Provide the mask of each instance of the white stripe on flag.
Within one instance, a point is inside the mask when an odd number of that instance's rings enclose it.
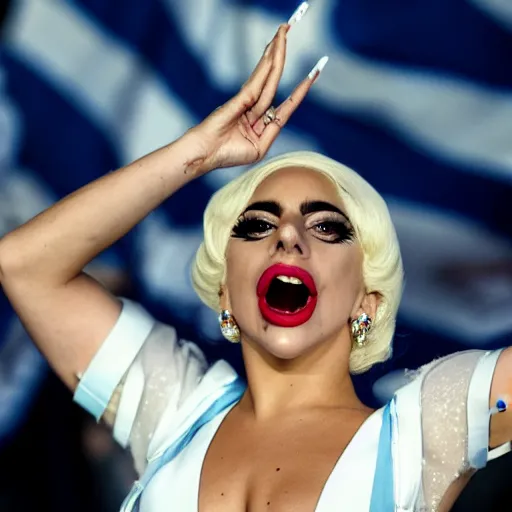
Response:
[[[7,30],[5,42],[16,55],[66,97],[76,104],[117,146],[124,161],[130,161],[162,145],[179,136],[195,122],[192,116],[171,93],[156,74],[137,56],[112,35],[103,30],[77,8],[61,0],[46,2],[38,0],[19,0],[14,6],[14,12]]]
[[[512,262],[512,244],[508,239],[492,234],[489,230],[466,218],[455,216],[448,212],[397,199],[387,198],[392,218],[398,234],[405,268],[406,284],[400,310],[401,315],[419,328],[425,328],[462,341],[469,346],[483,348],[495,338],[512,332],[512,316],[509,311],[512,298],[512,273],[504,267],[504,262]]]
[[[464,166],[466,170],[484,167],[487,171],[507,180],[512,180],[512,145],[510,139],[512,112],[512,92],[488,88],[449,73],[410,69],[359,57],[338,44],[332,31],[335,27],[331,21],[336,0],[318,0],[303,19],[290,31],[287,59],[287,70],[283,77],[283,88],[286,92],[301,78],[300,71],[305,69],[321,55],[330,55],[330,61],[311,94],[316,101],[359,118],[367,112],[374,118],[392,128],[403,141],[433,158]],[[283,20],[260,9],[236,7],[226,0],[189,0],[182,2],[167,0],[166,4],[173,16],[178,19],[181,33],[214,82],[219,86],[231,90],[242,84],[275,29]],[[474,0],[500,6],[503,11],[512,12],[497,0]],[[219,37],[212,38],[212,34],[222,25]]]
[[[512,2],[509,0],[468,0],[482,11],[490,16],[493,20],[509,30],[512,30]]]

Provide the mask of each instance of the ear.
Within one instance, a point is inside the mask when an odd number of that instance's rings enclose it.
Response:
[[[229,294],[227,288],[225,284],[221,284],[219,291],[219,301],[220,309],[223,310],[230,310],[231,306],[229,298]]]
[[[352,320],[358,318],[361,314],[366,313],[374,321],[376,316],[378,307],[381,301],[381,294],[375,292],[365,294],[359,306],[353,315]]]

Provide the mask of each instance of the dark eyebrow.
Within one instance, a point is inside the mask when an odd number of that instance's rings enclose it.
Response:
[[[322,201],[305,201],[300,206],[300,211],[303,216],[313,213],[318,212],[328,211],[340,214],[342,216],[350,223],[348,216],[344,212],[334,205],[328,202]],[[276,216],[277,217],[281,217],[283,212],[282,206],[276,201],[257,201],[248,206],[243,213],[244,214],[249,211],[264,211]]]
[[[250,204],[245,210],[244,214],[249,211],[255,211],[253,210],[261,211],[265,211],[278,217],[281,217],[283,210],[281,206],[278,202],[272,201],[261,201]]]
[[[337,213],[341,215],[349,222],[350,221],[345,213],[333,204],[323,201],[307,201],[302,203],[300,207],[301,214],[304,216],[313,213],[317,212],[328,211]]]

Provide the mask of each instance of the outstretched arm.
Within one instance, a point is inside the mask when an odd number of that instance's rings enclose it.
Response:
[[[83,187],[0,240],[0,280],[6,294],[31,336],[64,382],[73,390],[77,384],[76,374],[84,370],[115,323],[120,313],[121,304],[93,279],[82,273],[84,266],[121,237],[177,190],[193,179],[215,168],[253,163],[263,158],[284,124],[306,95],[318,73],[305,79],[286,102],[277,109],[277,122],[265,123],[264,116],[275,95],[284,66],[288,25],[283,25],[267,48],[251,77],[236,96],[175,142],[144,157]]]

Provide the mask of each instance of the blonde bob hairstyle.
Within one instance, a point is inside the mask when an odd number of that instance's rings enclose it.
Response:
[[[368,293],[375,292],[381,297],[376,316],[364,347],[359,348],[354,345],[350,357],[350,372],[355,373],[365,372],[376,363],[384,361],[391,356],[396,316],[402,292],[403,268],[396,233],[385,202],[375,189],[353,170],[325,156],[312,152],[291,152],[271,159],[236,178],[214,194],[206,209],[204,217],[204,240],[197,252],[192,269],[192,277],[194,288],[203,302],[216,311],[220,311],[219,292],[226,276],[226,252],[232,229],[240,215],[249,202],[259,184],[273,173],[281,169],[293,167],[314,170],[327,176],[336,186],[363,252],[363,279]]]

